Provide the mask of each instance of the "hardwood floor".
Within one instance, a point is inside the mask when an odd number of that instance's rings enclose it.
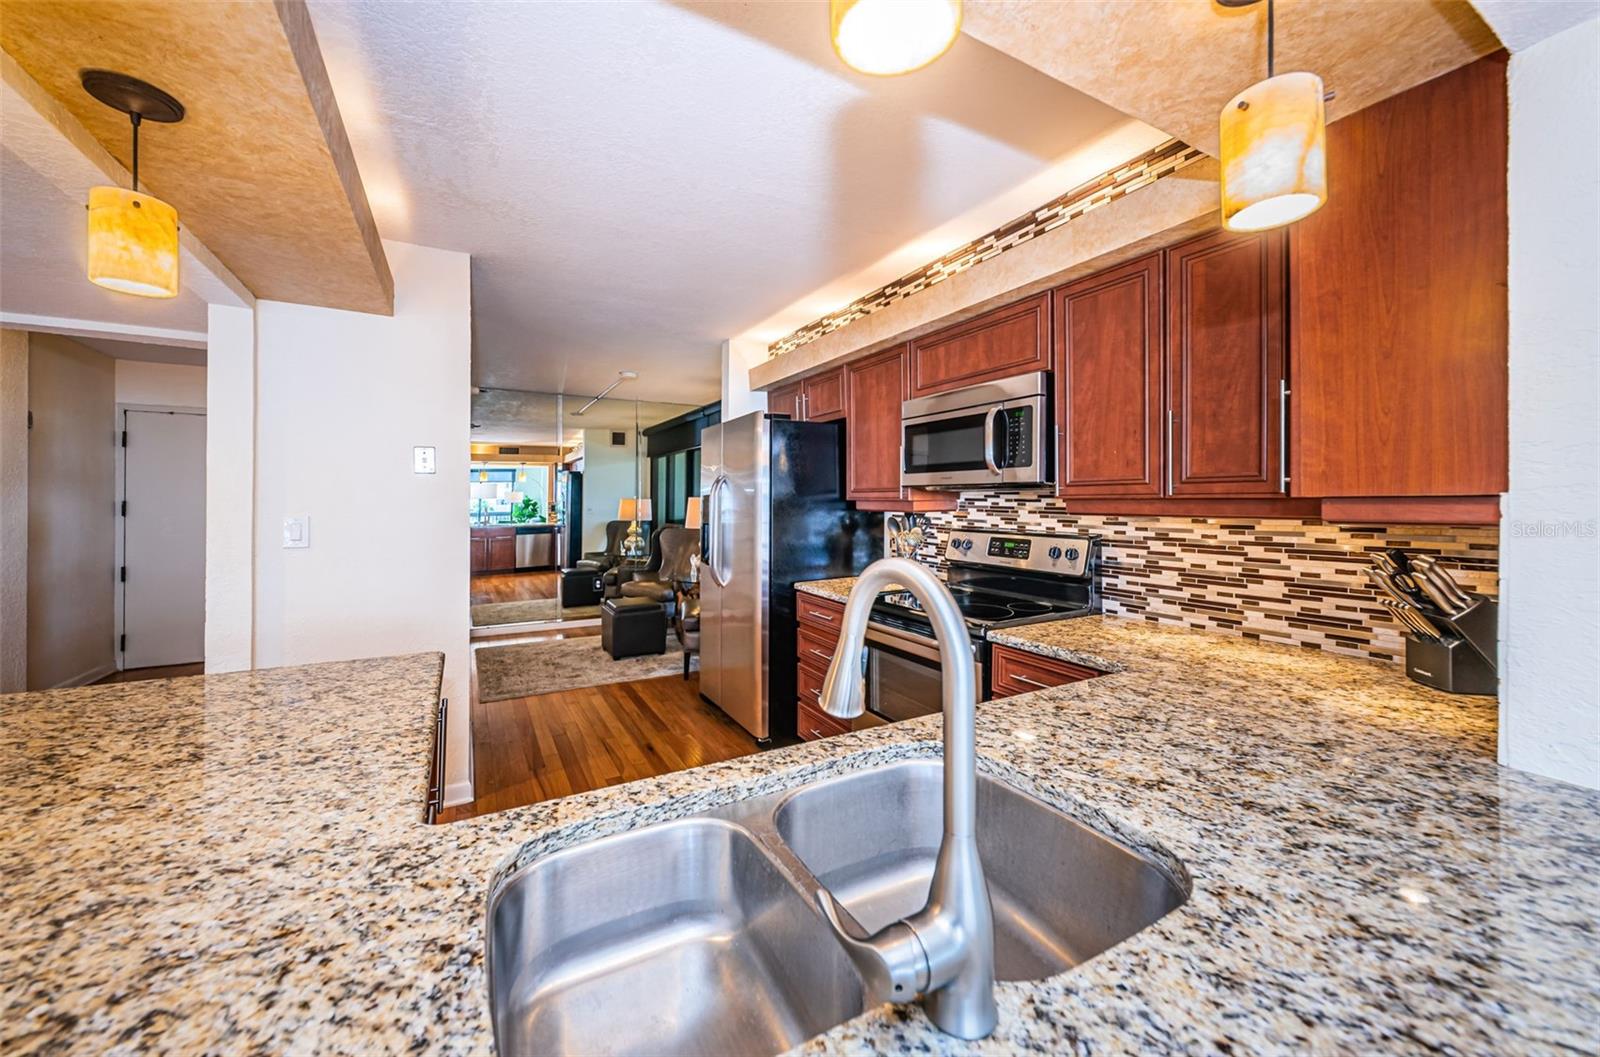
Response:
[[[98,680],[93,685],[100,685],[192,676],[204,674],[204,663],[198,663],[129,669],[113,673]]]
[[[478,794],[474,803],[442,810],[437,821],[449,822],[759,752],[755,741],[737,723],[699,697],[697,673],[686,680],[679,676],[604,685],[473,705],[474,773]],[[491,639],[493,646],[597,634],[599,629],[588,628]]]
[[[556,598],[559,593],[559,573],[548,570],[526,572],[476,575],[471,578],[470,605]]]

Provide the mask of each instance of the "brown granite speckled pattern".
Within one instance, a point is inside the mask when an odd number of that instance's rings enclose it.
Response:
[[[1101,617],[1012,631],[1019,643],[1119,672],[981,707],[980,767],[1139,848],[1181,861],[1194,888],[1187,905],[1077,970],[1042,982],[1001,984],[998,1032],[977,1045],[938,1035],[916,1007],[878,1007],[806,1044],[815,1053],[1421,1052],[1594,1053],[1591,1014],[1600,1001],[1600,794],[1498,768],[1493,701],[1429,692],[1386,665]],[[487,1052],[492,1045],[484,1002],[482,915],[490,879],[557,848],[882,761],[936,753],[934,718],[882,727],[447,826],[423,826],[419,805],[436,656],[1,698],[3,774],[15,794],[0,839],[6,887],[0,1049],[11,1051]]]

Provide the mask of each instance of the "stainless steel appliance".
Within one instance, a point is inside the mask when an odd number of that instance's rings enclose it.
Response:
[[[515,538],[515,566],[517,570],[553,567],[556,563],[556,553],[560,530],[553,526],[518,526]]]
[[[969,488],[1001,485],[1020,486],[1048,483],[1052,478],[1053,457],[1050,418],[1050,376],[1046,371],[1027,374],[906,401],[902,405],[902,484],[928,488]]]
[[[982,700],[989,698],[989,631],[1043,621],[1071,618],[1100,612],[1097,536],[1035,535],[960,531],[951,533],[943,546],[948,566],[947,582],[967,629],[976,670],[975,684]],[[941,710],[939,653],[930,623],[916,597],[906,592],[884,592],[875,600],[867,630],[867,713],[852,723],[856,728],[936,713]]]
[[[842,423],[804,423],[753,412],[702,431],[701,493],[705,496],[707,552],[701,571],[700,693],[761,740],[795,731],[796,623],[794,583],[856,574],[883,553],[883,515],[856,511],[844,498]]]

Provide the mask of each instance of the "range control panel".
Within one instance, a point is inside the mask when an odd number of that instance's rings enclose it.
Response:
[[[965,564],[998,566],[1077,577],[1087,576],[1096,540],[1093,536],[1046,536],[955,530],[949,534],[945,548],[946,560]]]

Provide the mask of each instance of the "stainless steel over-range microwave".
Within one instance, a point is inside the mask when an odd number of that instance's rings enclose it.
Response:
[[[902,405],[902,485],[926,488],[968,488],[988,486],[1021,486],[1047,484],[1052,478],[1049,372],[1035,372],[906,401]]]

